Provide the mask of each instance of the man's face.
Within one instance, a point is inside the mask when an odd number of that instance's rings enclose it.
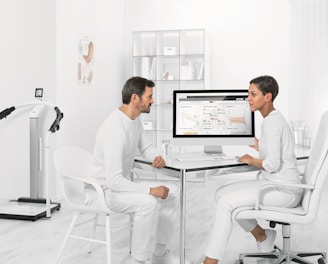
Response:
[[[153,88],[151,87],[146,87],[144,94],[141,97],[138,106],[141,113],[148,113],[150,112],[150,108],[153,103],[154,103],[153,94]]]

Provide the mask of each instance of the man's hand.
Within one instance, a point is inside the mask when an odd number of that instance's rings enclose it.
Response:
[[[159,156],[155,157],[155,158],[152,163],[152,167],[159,169],[163,168],[165,165],[165,161],[163,157],[162,156]]]
[[[157,186],[159,187],[154,187],[150,188],[150,195],[154,196],[156,198],[166,199],[168,196],[169,192],[169,188],[168,188],[165,186]]]

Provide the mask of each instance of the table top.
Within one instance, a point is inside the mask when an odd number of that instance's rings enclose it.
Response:
[[[188,172],[195,171],[206,170],[227,168],[234,167],[241,167],[245,166],[252,167],[244,163],[238,161],[238,156],[229,155],[232,153],[227,151],[227,156],[221,159],[220,157],[207,160],[197,160],[197,157],[200,157],[205,154],[198,152],[189,152],[185,154],[173,153],[170,158],[166,158],[166,164],[165,169],[167,169],[175,171],[179,171],[184,170]],[[310,149],[302,146],[295,146],[295,152],[297,160],[301,160],[309,158]],[[146,161],[142,156],[136,156],[135,161],[136,163],[149,165],[152,163],[150,161]],[[181,155],[190,157],[194,155],[195,159],[189,160],[184,160],[182,161],[178,159]],[[256,167],[254,170],[258,170]]]

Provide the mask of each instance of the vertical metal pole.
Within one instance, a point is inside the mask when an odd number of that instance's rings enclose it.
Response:
[[[40,148],[39,143],[40,145],[39,115],[39,111],[37,111],[37,107],[35,108],[34,108],[30,116],[30,198],[35,198],[35,199],[39,197],[39,193],[40,165],[40,154],[39,152]]]
[[[41,130],[42,126],[42,119],[44,116],[44,105],[36,105],[33,109],[29,116],[30,124],[30,198],[39,199],[37,198],[43,197],[44,193],[44,179],[43,160],[43,155],[42,151],[43,147],[43,141],[42,143],[43,134]]]
[[[46,217],[49,218],[51,217],[51,207],[49,189],[49,184],[50,186],[49,179],[49,168],[47,163],[48,159],[49,147],[50,149],[49,142],[49,137],[51,133],[49,130],[46,135],[45,145],[45,149],[44,158],[46,161],[44,167],[45,165],[44,182],[44,186],[45,190],[44,191],[46,202]]]
[[[184,169],[183,168],[180,172],[180,180],[181,184],[180,193],[180,264],[184,264],[185,262],[185,226],[186,206],[186,185],[185,187],[186,179],[186,170]]]

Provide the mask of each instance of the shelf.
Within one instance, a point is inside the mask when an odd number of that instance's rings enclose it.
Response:
[[[205,67],[205,29],[186,29],[183,30],[137,31],[133,33],[133,49],[132,53],[133,73],[134,76],[141,76],[155,81],[154,95],[153,96],[155,101],[149,114],[143,116],[144,124],[148,129],[146,131],[155,146],[161,151],[161,143],[163,139],[172,139],[172,133],[173,111],[173,91],[185,89],[204,89],[205,83],[204,71]]]

